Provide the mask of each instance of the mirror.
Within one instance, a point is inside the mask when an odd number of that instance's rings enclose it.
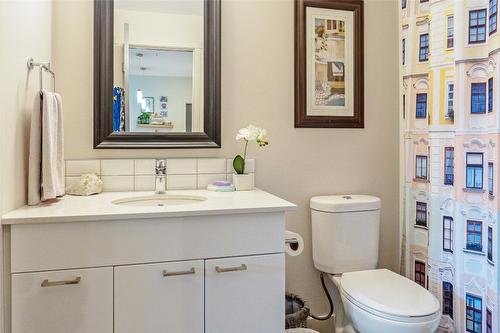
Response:
[[[95,60],[94,65],[94,116],[95,126],[94,148],[163,148],[220,147],[220,0],[117,0],[111,1],[95,0],[94,11]]]

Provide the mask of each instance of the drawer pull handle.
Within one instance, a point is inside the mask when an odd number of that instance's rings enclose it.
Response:
[[[184,271],[180,271],[168,272],[167,270],[163,270],[162,275],[165,277],[173,276],[188,275],[195,274],[196,272],[194,267],[191,268],[191,269]]]
[[[67,285],[72,285],[79,284],[81,280],[81,277],[76,277],[76,278],[72,280],[56,281],[50,281],[47,279],[43,280],[41,284],[41,287],[49,287]]]
[[[245,264],[241,264],[240,266],[223,268],[218,266],[215,267],[216,272],[220,273],[229,272],[239,271],[243,271],[247,270],[247,265]]]

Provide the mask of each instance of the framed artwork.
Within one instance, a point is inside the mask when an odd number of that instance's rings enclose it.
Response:
[[[159,96],[159,103],[160,115],[163,117],[167,117],[168,115],[168,96]]]
[[[145,102],[144,107],[142,111],[148,113],[154,113],[154,97],[144,97]]]
[[[295,127],[324,128],[364,128],[363,79],[363,0],[296,0],[295,5]]]

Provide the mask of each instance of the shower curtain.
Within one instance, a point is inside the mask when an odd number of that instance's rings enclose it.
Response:
[[[438,332],[453,332],[500,333],[499,313],[500,263],[499,231],[500,227],[499,202],[500,106],[499,82],[500,76],[500,38],[498,30],[498,0],[401,0],[401,46],[402,117],[403,221],[401,231],[401,272],[433,293],[441,301],[441,319]]]

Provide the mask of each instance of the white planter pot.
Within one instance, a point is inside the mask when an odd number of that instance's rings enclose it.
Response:
[[[237,191],[242,191],[253,190],[254,188],[254,174],[233,174],[233,183]]]

